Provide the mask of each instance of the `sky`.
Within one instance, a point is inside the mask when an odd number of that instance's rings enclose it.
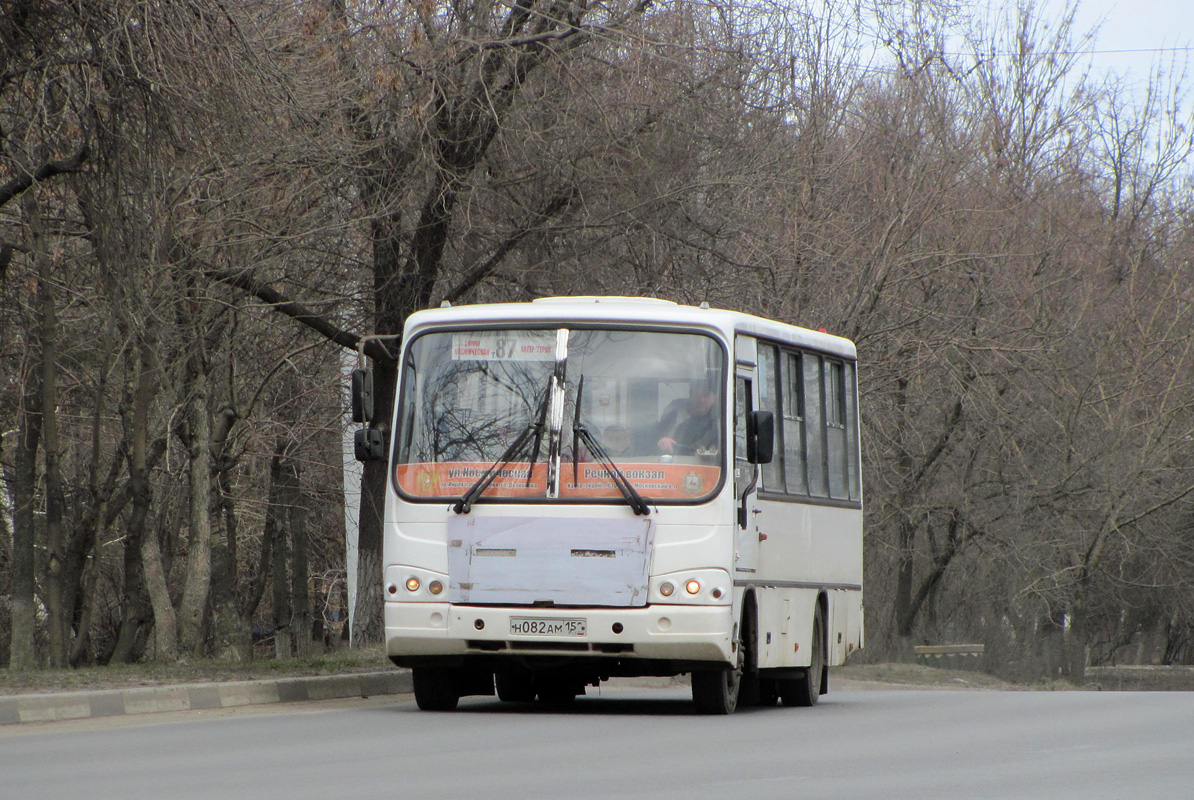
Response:
[[[1112,71],[1138,82],[1146,81],[1151,68],[1159,62],[1168,67],[1173,56],[1177,56],[1179,66],[1189,55],[1191,62],[1191,73],[1194,78],[1194,50],[1187,49],[1194,45],[1194,0],[1079,0],[1076,26],[1078,31],[1085,31],[1102,22],[1094,47],[1092,62],[1095,71]],[[1042,7],[1052,13],[1059,13],[1064,5],[1063,0],[1040,0]],[[1168,48],[1188,48],[1184,51],[1166,50]]]

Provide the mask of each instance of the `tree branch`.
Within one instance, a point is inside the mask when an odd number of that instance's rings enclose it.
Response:
[[[3,242],[0,246],[0,287],[2,287],[5,281],[8,267],[11,261],[13,250],[13,245]]]
[[[242,290],[269,305],[275,310],[305,325],[334,343],[356,352],[361,342],[361,337],[338,327],[326,318],[300,303],[291,300],[246,272],[233,273],[220,270],[206,270],[205,275],[209,278]],[[365,354],[375,360],[393,360],[393,356],[376,339],[365,342]]]
[[[449,302],[455,302],[470,291],[481,281],[488,276],[522,239],[539,228],[542,224],[568,207],[575,197],[575,190],[567,189],[553,197],[535,214],[534,218],[510,234],[487,259],[471,268],[458,285],[447,293],[444,298]]]
[[[30,188],[35,183],[46,180],[61,174],[77,172],[89,155],[89,149],[85,143],[71,157],[62,160],[47,162],[33,172],[24,172],[16,175],[0,187],[0,207]]]

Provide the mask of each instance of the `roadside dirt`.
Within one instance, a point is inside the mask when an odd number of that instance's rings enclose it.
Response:
[[[214,682],[255,680],[382,671],[392,668],[384,655],[381,647],[363,649],[334,651],[317,657],[283,660],[262,658],[239,662],[200,660],[174,664],[160,664],[150,663],[56,670],[49,669],[14,671],[0,668],[0,695],[46,692],[79,691]]]
[[[830,669],[830,686],[835,690],[904,689],[1014,690],[1023,690],[1030,687],[1009,683],[985,673],[937,668],[914,664],[892,663],[870,665],[838,667]]]

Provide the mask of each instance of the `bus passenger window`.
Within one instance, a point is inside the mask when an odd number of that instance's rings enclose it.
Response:
[[[771,411],[777,423],[783,420],[783,412],[780,407],[779,376],[779,367],[776,347],[771,345],[759,345],[760,362],[759,381],[760,404],[763,410]],[[776,424],[776,435],[775,456],[771,462],[762,466],[762,486],[765,491],[785,492],[784,477],[784,433],[782,424]]]
[[[848,499],[847,477],[846,473],[847,439],[845,427],[844,380],[844,365],[840,362],[826,360],[825,367],[827,458],[830,496],[836,499]]]
[[[856,368],[854,364],[850,363],[845,366],[845,396],[847,443],[848,488],[850,500],[861,500],[859,438],[859,420],[857,410],[857,395]]]
[[[828,497],[828,490],[825,459],[825,430],[823,409],[822,374],[822,360],[820,356],[804,353],[802,357],[804,372],[805,424],[807,463],[810,495],[818,497]]]
[[[803,372],[800,353],[789,352],[784,354],[783,363],[783,441],[786,487],[788,493],[803,495],[808,495],[805,467]]]

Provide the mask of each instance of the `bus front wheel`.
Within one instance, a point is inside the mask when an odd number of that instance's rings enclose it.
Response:
[[[434,667],[416,667],[412,669],[413,689],[418,708],[425,711],[450,711],[456,709],[460,696],[454,670]]]
[[[741,676],[740,670],[728,669],[724,670],[700,670],[692,672],[692,688],[693,700],[698,712],[702,714],[725,715],[733,713],[737,709]]]
[[[509,669],[511,670],[499,670],[495,676],[496,693],[499,699],[504,702],[533,702],[536,696],[533,674],[528,670]]]
[[[536,693],[540,702],[550,705],[560,705],[571,703],[579,695],[584,693],[584,686],[577,680],[568,676],[538,676],[534,684]]]
[[[736,667],[731,669],[698,670],[693,672],[691,676],[692,697],[698,713],[713,715],[725,715],[733,713],[738,706],[745,669],[748,662],[745,654],[746,636],[738,641]]]

